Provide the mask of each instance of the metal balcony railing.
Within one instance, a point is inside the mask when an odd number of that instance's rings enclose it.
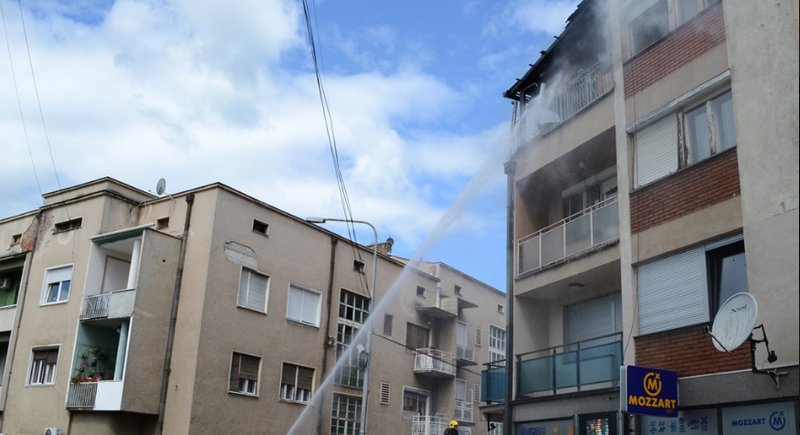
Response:
[[[455,403],[454,419],[461,423],[469,423],[473,422],[473,402],[470,402],[456,398]]]
[[[413,417],[411,435],[441,435],[449,425],[449,420],[447,416],[443,414],[437,414],[432,416],[422,415],[417,415]]]
[[[415,350],[414,369],[414,373],[437,373],[447,375],[455,375],[455,360],[452,354],[433,348],[422,348]]]
[[[586,341],[548,348],[521,354],[517,356],[517,394],[522,395],[551,390],[556,394],[558,389],[568,388],[575,388],[579,391],[582,386],[615,381],[619,380],[619,368],[622,362],[622,333],[615,333]]]
[[[474,353],[474,349],[465,346],[457,345],[457,352],[456,357],[461,360],[475,362]]]
[[[94,408],[97,391],[97,382],[83,382],[76,384],[70,384],[68,392],[68,396],[66,406],[67,409],[78,409],[89,410]]]
[[[533,139],[554,129],[559,125],[572,117],[610,91],[614,87],[611,63],[607,61],[601,61],[586,69],[580,70],[571,76],[565,85],[542,93],[526,104],[526,108],[515,124],[512,153]]]
[[[521,238],[518,243],[518,276],[536,270],[565,259],[591,250],[599,246],[619,239],[618,206],[617,197],[614,196],[528,236]]]
[[[102,293],[104,294],[91,295],[84,297],[83,304],[80,316],[80,320],[84,320],[107,317],[108,316],[109,308],[110,293]]]

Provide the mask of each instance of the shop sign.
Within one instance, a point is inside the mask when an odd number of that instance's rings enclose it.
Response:
[[[677,372],[634,366],[622,366],[621,371],[621,407],[622,411],[634,414],[664,417],[676,417],[678,408]]]
[[[750,435],[754,434],[771,435],[797,434],[796,402],[780,402],[774,403],[722,408],[723,435]]]

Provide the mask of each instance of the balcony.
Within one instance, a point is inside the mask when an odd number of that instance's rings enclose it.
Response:
[[[135,289],[125,289],[101,294],[85,296],[83,302],[80,318],[82,321],[106,318],[122,318],[131,317],[133,313],[135,301]]]
[[[455,357],[451,354],[437,349],[429,348],[423,348],[415,350],[414,367],[413,372],[416,374],[424,374],[436,376],[455,376]]]
[[[506,375],[505,360],[486,364],[488,369],[481,372],[481,401],[489,403],[502,403],[505,401],[506,381]]]
[[[70,410],[93,411],[117,411],[121,410],[123,387],[123,381],[100,381],[98,382],[88,382],[74,383],[69,386],[66,408]]]
[[[447,416],[443,414],[437,414],[433,416],[419,415],[414,415],[412,422],[412,428],[411,435],[441,435],[449,426],[449,420]]]
[[[619,381],[619,369],[622,359],[621,332],[584,342],[554,347],[517,355],[517,392],[519,396],[544,392],[558,394],[560,389],[566,392],[581,391],[581,387]]]
[[[475,349],[460,345],[457,345],[457,351],[456,356],[457,362],[461,365],[476,365],[474,354],[474,350]]]
[[[536,97],[528,103],[520,119],[516,121],[512,142],[513,146],[512,153],[532,140],[553,130],[561,124],[574,116],[612,90],[614,86],[611,64],[607,61],[601,61],[586,69],[579,70],[570,77],[563,86],[554,85],[555,90],[544,92]]]
[[[518,276],[539,270],[548,266],[560,263],[568,258],[589,252],[619,239],[618,206],[617,196],[614,196],[528,236],[521,238],[518,243]]]

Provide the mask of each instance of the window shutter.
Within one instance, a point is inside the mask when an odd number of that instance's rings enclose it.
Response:
[[[567,307],[567,343],[583,342],[598,337],[609,335],[621,331],[621,294],[614,294],[572,305]],[[601,343],[587,343],[592,346]]]
[[[677,115],[672,114],[642,129],[634,135],[635,157],[634,188],[640,187],[678,170],[678,140]]]
[[[238,391],[239,389],[240,370],[241,360],[241,355],[234,353],[233,355],[230,375],[229,384],[229,391]]]
[[[47,283],[51,283],[64,281],[71,280],[72,272],[72,266],[67,266],[54,269],[47,270]]]
[[[245,269],[243,269],[241,274],[238,299],[238,304],[241,306],[261,311],[266,311],[266,292],[268,281],[268,277],[256,273]]]
[[[296,366],[290,364],[284,363],[282,370],[281,383],[293,386],[295,385],[296,370]]]
[[[259,358],[251,356],[245,355],[241,355],[241,371],[240,376],[242,379],[246,379],[256,381],[258,380],[259,362]]]
[[[310,368],[304,367],[298,367],[298,388],[303,389],[312,390],[313,382],[314,370]]]
[[[639,334],[647,334],[697,324],[709,320],[708,297],[706,275],[705,250],[700,247],[637,267],[639,314]]]

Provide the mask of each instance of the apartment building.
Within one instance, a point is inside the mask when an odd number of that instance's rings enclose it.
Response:
[[[531,67],[504,94],[514,102],[512,149],[505,168],[513,191],[508,203],[513,211],[513,329],[507,357],[484,368],[483,415],[505,423],[505,434],[798,434],[798,96],[798,2],[751,2],[740,0],[583,0],[570,18],[564,31],[538,59],[520,60]],[[718,312],[729,296],[748,293],[757,304],[757,317],[733,349],[718,350],[712,337]],[[644,394],[631,402],[631,387],[647,386],[647,380],[630,381],[640,369],[662,377],[658,384],[676,395],[647,409],[631,409],[651,402]]]
[[[488,425],[477,411],[480,394],[480,367],[491,358],[485,335],[502,323],[504,294],[441,263],[410,263],[391,256],[391,241],[363,246],[222,184],[206,185],[177,194],[157,196],[108,177],[46,194],[40,209],[0,220],[0,398],[1,434],[277,434],[358,434],[362,431],[363,389],[368,378],[365,433],[440,434],[451,418],[458,418],[464,434],[488,434]],[[371,331],[371,347],[364,332]]]

